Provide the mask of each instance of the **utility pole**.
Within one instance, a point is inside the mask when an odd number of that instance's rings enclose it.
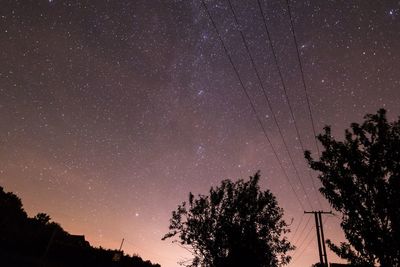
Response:
[[[304,211],[305,214],[314,214],[316,227],[317,235],[318,251],[319,253],[320,265],[324,267],[328,267],[328,263],[325,244],[323,228],[322,219],[322,214],[332,214],[332,211],[328,212],[322,211]]]
[[[124,238],[123,238],[120,245],[119,251],[123,250],[122,249],[123,244],[124,242]]]
[[[119,252],[115,252],[112,260],[114,262],[119,262],[121,259],[123,255],[122,247],[124,242],[124,237],[121,242],[120,247],[118,251]]]

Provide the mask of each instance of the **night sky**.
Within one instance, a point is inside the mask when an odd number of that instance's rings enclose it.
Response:
[[[303,216],[303,207],[308,210],[330,210],[328,203],[314,190],[269,44],[257,0],[231,0],[240,26],[235,23],[228,1],[205,1],[286,172],[301,202],[295,196],[255,116],[200,0],[122,0],[116,1],[0,0],[0,185],[20,196],[29,215],[44,211],[71,233],[85,235],[92,245],[116,249],[125,237],[124,252],[135,253],[165,267],[179,266],[176,262],[189,257],[185,250],[160,238],[167,232],[171,213],[190,193],[204,193],[224,179],[246,178],[261,169],[261,188],[272,190],[285,212],[285,218],[297,232],[287,235],[299,247],[290,266],[308,266],[318,261],[313,217]],[[360,122],[365,114],[386,107],[389,119],[395,119],[400,113],[400,1],[290,1],[291,10],[316,131],[321,132],[324,125],[331,125],[335,136],[340,137],[351,122]],[[261,1],[300,135],[301,142],[317,156],[310,117],[285,0]],[[296,168],[292,164],[258,82],[240,35],[239,29],[243,32]],[[338,217],[330,216],[324,225],[326,238],[342,240]],[[316,173],[312,173],[313,182],[319,187]],[[330,252],[327,259],[338,261]]]

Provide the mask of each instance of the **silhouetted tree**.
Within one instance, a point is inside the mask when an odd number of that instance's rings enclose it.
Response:
[[[357,266],[374,266],[377,262],[382,266],[400,266],[400,258],[400,121],[388,122],[386,118],[386,111],[382,109],[373,115],[367,115],[364,122],[360,125],[356,123],[351,124],[351,130],[345,130],[345,141],[336,141],[332,135],[330,127],[325,127],[325,132],[317,137],[325,149],[318,161],[314,161],[308,151],[304,154],[312,169],[320,172],[319,177],[323,186],[320,191],[328,200],[334,209],[341,212],[342,216],[341,226],[348,241],[338,246],[328,240],[329,247],[337,254]]]
[[[6,221],[6,220],[21,221],[25,220],[27,217],[27,215],[23,208],[22,204],[21,199],[14,194],[10,192],[5,192],[1,186],[0,187],[0,212],[1,216],[0,223]]]
[[[65,231],[57,222],[51,222],[50,216],[44,213],[38,213],[34,218],[29,218],[23,208],[21,200],[14,194],[10,192],[5,192],[0,186],[0,266],[37,267],[47,266],[48,267],[63,267],[72,266],[81,267],[85,266],[107,267],[111,266],[120,267],[161,267],[157,264],[153,264],[149,261],[145,261],[137,255],[133,256],[126,255],[116,250],[105,250],[101,248],[92,247],[82,236],[71,235]],[[121,253],[122,256],[119,262],[112,262],[114,253]]]
[[[48,214],[44,213],[38,213],[33,219],[37,221],[39,223],[43,225],[46,225],[50,223],[51,219],[51,218]]]
[[[224,179],[219,187],[211,188],[208,195],[200,195],[196,198],[190,192],[188,203],[184,202],[173,212],[168,233],[164,236],[163,240],[174,237],[178,238],[181,245],[191,248],[194,258],[188,266],[231,267],[238,266],[248,266],[257,267],[285,265],[290,261],[290,257],[285,254],[294,248],[283,235],[289,231],[285,222],[282,218],[283,210],[279,208],[276,200],[270,191],[261,191],[258,184],[260,177],[258,172],[248,181],[241,180],[234,182]]]

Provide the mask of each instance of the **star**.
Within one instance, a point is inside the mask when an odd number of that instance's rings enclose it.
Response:
[[[262,1],[272,42],[269,43],[257,2],[232,0],[240,26],[236,24],[228,5],[224,1],[206,0],[212,16],[251,101],[246,96],[212,24],[199,1],[128,1],[63,1],[46,0],[44,8],[42,1],[30,1],[29,8],[20,1],[3,1],[1,23],[4,34],[0,36],[0,71],[0,186],[19,193],[29,214],[42,211],[54,216],[62,226],[77,234],[84,234],[93,245],[112,248],[117,235],[133,239],[138,236],[146,240],[127,253],[145,253],[146,258],[165,267],[176,266],[175,260],[185,256],[181,250],[154,237],[151,233],[162,233],[167,228],[172,210],[187,199],[188,192],[202,195],[225,179],[247,178],[259,169],[263,178],[260,186],[273,192],[288,218],[294,218],[295,228],[303,212],[285,177],[285,171],[299,196],[307,195],[314,204],[319,194],[313,192],[301,146],[316,154],[313,127],[319,135],[325,125],[331,125],[335,135],[340,136],[351,123],[361,121],[364,115],[385,107],[394,118],[400,114],[399,102],[400,52],[396,45],[400,39],[399,8],[395,5],[383,7],[380,1],[369,1],[367,5],[346,1],[291,1],[294,26],[302,65],[300,69],[288,14],[278,1]],[[315,263],[315,255],[310,246],[293,266],[310,266]],[[243,31],[265,90],[261,88],[238,29]],[[333,220],[328,222],[330,238],[342,241],[340,226]],[[302,192],[294,167],[284,146],[286,143],[307,192]],[[97,229],[102,229],[102,239],[98,239]],[[271,54],[270,43],[274,46],[276,54]],[[73,223],[68,216],[76,218]]]

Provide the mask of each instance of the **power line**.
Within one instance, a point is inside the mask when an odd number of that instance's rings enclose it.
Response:
[[[304,226],[300,232],[300,234],[299,234],[297,239],[296,242],[294,242],[294,235],[293,238],[293,243],[297,243],[298,243],[298,242],[301,238],[302,235],[306,229],[310,222],[311,218],[310,216]]]
[[[290,100],[288,96],[287,89],[283,76],[281,68],[279,64],[274,45],[273,44],[266,19],[260,0],[257,0],[258,6],[263,22],[271,52],[272,52],[275,65],[279,75],[283,90],[285,98],[286,98],[289,109],[294,125],[300,146],[304,155],[305,150],[301,137],[297,123],[294,114],[292,106]],[[308,172],[310,179],[312,182],[312,184],[314,192],[316,192],[317,196],[317,200],[320,207],[322,210],[322,206],[319,195],[318,195],[313,177],[312,177],[310,169],[308,167]],[[315,131],[313,131],[314,135],[315,137]]]
[[[305,251],[310,245],[315,238],[315,237],[314,235],[304,247],[300,253],[296,258],[294,258],[295,254],[291,257],[294,259],[290,264],[294,264],[298,258],[299,259],[302,256]],[[311,234],[311,231],[310,232]]]
[[[302,223],[305,216],[305,215],[303,212],[300,220],[299,223],[298,223],[296,228],[292,235],[291,234],[291,238],[292,240],[295,236],[301,224]]]
[[[299,173],[289,149],[285,139],[283,135],[281,127],[280,127],[270,100],[267,94],[259,72],[249,48],[248,44],[242,30],[240,29],[240,25],[235,11],[233,6],[230,0],[227,0],[228,3],[236,24],[239,32],[241,36],[243,43],[250,60],[252,66],[255,72],[258,81],[261,88],[263,92],[264,97],[270,110],[271,110],[273,119],[283,143],[287,154],[288,154],[290,161],[293,166],[295,173],[304,192],[309,205],[312,207],[312,204],[308,196],[308,194],[302,181]]]
[[[310,227],[309,231],[307,233],[304,238],[300,243],[298,247],[299,250],[303,245],[304,243],[310,235],[313,229],[313,227]],[[293,257],[295,256],[297,251],[300,251],[298,250],[293,254],[292,258]]]
[[[304,212],[301,217],[300,221],[296,228],[291,237],[291,239],[293,242],[293,244],[295,239],[297,232],[298,234],[298,231],[304,220],[305,216]],[[300,233],[301,236],[302,232],[302,230]],[[306,225],[308,222],[307,220]]]
[[[238,79],[241,86],[242,90],[246,96],[250,103],[253,112],[264,134],[264,135],[268,142],[279,165],[295,196],[300,206],[303,208],[303,205],[294,188],[290,180],[288,175],[285,170],[279,157],[272,143],[260,118],[243,82],[237,69],[232,59],[224,42],[213,18],[204,0],[201,0],[203,8],[204,8],[210,20],[213,27],[216,32],[224,51],[227,56],[232,67]]]
[[[296,235],[299,229],[302,224],[303,221],[305,217],[305,214],[303,213],[299,222],[297,225],[295,230],[290,237],[289,240],[290,243],[294,244],[294,242],[293,242]]]
[[[291,12],[289,0],[286,0],[290,22],[291,30],[296,49],[298,64],[299,62],[299,67],[301,74],[303,87],[306,95],[306,100],[308,108],[310,118],[314,135],[314,139],[318,155],[319,156],[320,156],[320,152],[317,140],[317,136],[315,128],[314,120],[311,109],[311,105],[309,100],[309,96],[307,90],[307,86],[305,81],[305,77],[302,62],[300,56],[297,39],[294,27],[294,25]]]
[[[172,262],[176,262],[177,259],[176,259],[172,257],[161,254],[157,252],[151,251],[148,249],[144,247],[140,247],[139,249],[138,245],[131,241],[126,239],[123,240],[130,245],[130,247],[134,249],[133,252],[132,250],[133,254],[135,254],[139,251],[144,251],[142,252],[147,253],[150,255],[154,254],[159,257],[167,260]]]

